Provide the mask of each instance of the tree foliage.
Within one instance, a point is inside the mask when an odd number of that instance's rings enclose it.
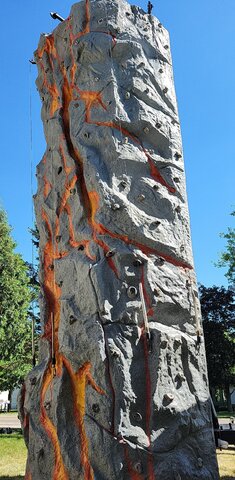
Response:
[[[14,252],[16,245],[11,236],[11,229],[8,224],[5,212],[0,209],[0,390],[11,389],[20,384],[31,367],[31,323],[28,313],[32,295],[29,286],[29,281],[28,268],[20,254]]]
[[[234,290],[215,286],[208,288],[202,285],[199,288],[202,313],[206,351],[208,372],[210,387],[215,388],[221,388],[225,390],[227,396],[228,408],[231,407],[230,403],[229,386],[235,384],[235,315]]]
[[[216,265],[220,267],[226,267],[227,271],[225,275],[228,279],[230,285],[234,287],[235,287],[235,228],[228,227],[227,233],[221,233],[220,236],[225,239],[226,239],[226,249],[221,255],[219,260]],[[234,218],[235,216],[235,211],[234,210],[231,214]]]

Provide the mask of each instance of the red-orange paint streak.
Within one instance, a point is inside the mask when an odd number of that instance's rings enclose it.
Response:
[[[60,314],[60,304],[61,288],[56,284],[55,280],[54,265],[54,261],[56,257],[54,249],[52,228],[51,228],[48,217],[44,209],[42,211],[42,218],[45,222],[48,233],[48,239],[44,248],[43,264],[44,270],[44,282],[43,286],[44,290],[47,308],[47,320],[45,324],[44,335],[47,339],[51,341],[52,337],[52,324],[51,320],[53,315],[54,321],[54,347],[55,355],[57,356],[59,349],[58,332],[59,328]],[[61,370],[60,357],[58,355],[58,366],[60,372]]]
[[[117,125],[113,122],[93,122],[95,125],[100,126],[105,126],[116,129],[129,138],[141,148],[146,157],[150,167],[150,171],[152,178],[153,178],[159,183],[166,187],[169,192],[174,193],[176,192],[176,189],[168,184],[164,178],[162,176],[153,161],[147,153],[145,149],[140,141],[135,135],[131,134],[128,130],[124,128],[119,125]]]
[[[135,246],[141,250],[141,251],[147,255],[150,254],[154,254],[163,258],[169,263],[183,268],[192,269],[192,266],[185,263],[155,249],[146,246],[129,238],[128,236],[114,233],[109,230],[101,224],[96,222],[95,218],[97,210],[99,207],[99,196],[96,191],[88,192],[92,210],[91,220],[93,228],[96,233],[97,234],[110,236],[112,238],[116,238],[123,241],[127,244],[131,244]]]
[[[91,113],[90,111],[92,107],[96,105],[100,105],[103,109],[107,111],[107,108],[102,99],[102,95],[101,92],[95,91],[88,91],[80,90],[78,87],[74,86],[74,88],[78,91],[80,100],[84,101],[85,105],[85,121],[90,124],[90,119]]]
[[[44,187],[43,192],[44,198],[48,198],[47,197],[52,188],[52,185],[49,180],[48,180],[46,175],[43,176]]]
[[[25,475],[24,480],[32,480],[32,476],[30,472],[28,470]]]
[[[103,395],[105,392],[101,388],[97,386],[92,377],[90,371],[91,365],[88,361],[80,368],[75,373],[69,361],[63,356],[63,363],[66,368],[69,375],[71,381],[74,404],[74,414],[77,426],[79,430],[81,441],[81,464],[83,468],[84,472],[84,480],[94,480],[94,473],[89,461],[88,441],[85,430],[84,420],[86,405],[86,386],[88,382],[98,393]]]
[[[133,465],[133,464],[130,459],[129,456],[127,444],[125,444],[123,445],[124,449],[124,454],[128,470],[128,472],[130,476],[130,480],[144,480],[144,478],[139,472],[138,474],[137,467],[138,469],[137,465]],[[136,463],[138,463],[137,461]]]
[[[58,437],[56,428],[50,418],[48,417],[46,409],[44,405],[45,401],[45,397],[48,390],[53,380],[53,374],[51,365],[48,366],[44,374],[43,381],[43,386],[42,386],[40,402],[41,410],[40,420],[52,443],[54,452],[55,460],[55,464],[54,464],[52,480],[70,480],[66,469],[64,465],[62,456]]]
[[[49,83],[46,76],[45,68],[41,60],[43,56],[44,52],[46,52],[48,57],[49,62],[54,76],[54,65],[52,57],[58,60],[58,57],[54,43],[54,39],[53,35],[48,35],[50,36],[45,37],[45,41],[44,45],[41,50],[38,50],[39,64],[42,70],[43,74],[43,84],[47,89],[51,96],[51,103],[50,112],[51,118],[54,114],[61,106],[60,97],[60,93],[57,86],[55,81],[51,86]]]

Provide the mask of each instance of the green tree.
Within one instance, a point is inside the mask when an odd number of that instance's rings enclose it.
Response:
[[[28,312],[32,296],[29,286],[29,278],[27,266],[20,255],[14,251],[16,245],[11,236],[11,229],[8,224],[5,212],[1,208],[0,213],[0,390],[11,390],[22,382],[25,376],[31,367],[31,322],[29,318]]]
[[[230,386],[235,384],[235,315],[234,290],[215,286],[208,288],[202,285],[199,288],[205,339],[206,354],[207,360],[209,383],[212,391],[217,388],[223,389],[226,395],[228,411],[232,410],[230,391]]]
[[[231,286],[235,287],[235,228],[228,227],[227,233],[221,233],[220,236],[225,239],[226,239],[226,247],[225,251],[221,254],[220,258],[216,265],[220,267],[226,267],[227,271],[225,275],[227,278]],[[234,210],[231,214],[234,218],[235,216],[235,211]]]

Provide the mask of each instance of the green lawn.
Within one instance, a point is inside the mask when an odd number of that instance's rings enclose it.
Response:
[[[23,480],[24,476],[26,459],[26,449],[22,435],[18,433],[15,433],[10,435],[0,435],[0,480]],[[219,466],[221,480],[235,480],[235,448],[231,447],[227,450],[221,451],[217,450],[217,455]]]
[[[0,434],[0,480],[5,480],[9,479],[14,480],[22,479],[24,478],[26,458],[26,447],[22,435],[19,433],[15,433],[10,435],[4,434]]]

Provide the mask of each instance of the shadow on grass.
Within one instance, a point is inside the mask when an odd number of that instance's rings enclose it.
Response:
[[[0,476],[0,480],[23,480],[24,478],[24,476]]]

